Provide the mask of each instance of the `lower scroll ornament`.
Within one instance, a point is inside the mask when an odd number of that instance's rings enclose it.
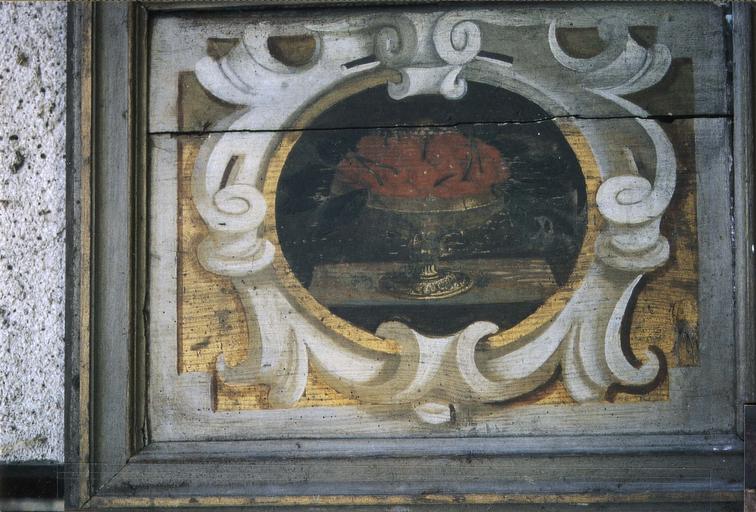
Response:
[[[557,89],[518,74],[517,64],[481,55],[481,36],[476,20],[460,12],[343,21],[306,27],[316,43],[311,62],[299,70],[277,62],[259,42],[277,34],[275,27],[250,27],[245,41],[219,60],[207,58],[196,66],[201,84],[220,98],[250,107],[228,125],[228,133],[210,136],[201,149],[193,176],[193,199],[210,232],[196,252],[206,270],[231,278],[245,308],[249,338],[248,357],[236,366],[227,366],[222,355],[215,369],[225,383],[266,385],[271,408],[293,407],[304,394],[310,370],[337,392],[358,402],[411,408],[424,423],[441,424],[452,420],[454,404],[506,402],[527,395],[559,375],[571,397],[578,402],[604,400],[613,387],[645,387],[657,380],[665,363],[660,351],[648,350],[640,364],[632,364],[623,348],[622,323],[642,275],[666,263],[670,246],[659,232],[660,220],[674,192],[676,160],[666,133],[638,107],[618,96],[657,83],[670,65],[667,48],[644,49],[635,43],[618,20],[601,21],[609,52],[586,62],[566,56],[558,46],[552,22],[549,30],[550,66],[567,77]],[[600,149],[613,139],[591,120],[567,120],[567,113],[598,96],[628,111],[656,157],[653,183],[642,176],[630,145],[617,158]],[[485,109],[495,100],[499,106],[515,102],[538,122],[483,126],[444,126],[432,113],[456,108]],[[329,137],[328,129],[338,122],[340,109],[360,116],[363,126]],[[344,64],[358,61],[373,47],[377,60],[356,66]],[[622,61],[639,68],[615,73]]]

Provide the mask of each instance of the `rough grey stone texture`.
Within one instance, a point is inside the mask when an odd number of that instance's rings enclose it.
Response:
[[[3,49],[0,53],[0,461],[63,460],[64,295],[65,183],[65,114],[66,8],[64,3],[25,3],[1,2],[0,7],[0,39]]]

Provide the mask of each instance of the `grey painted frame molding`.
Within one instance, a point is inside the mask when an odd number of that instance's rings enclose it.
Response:
[[[753,78],[753,27],[753,10],[749,4],[734,4],[733,9],[733,113],[733,161],[734,177],[733,200],[735,264],[736,330],[738,373],[738,402],[737,406],[739,433],[743,433],[743,405],[756,401],[756,341],[756,318],[754,296],[754,242],[754,208],[753,107],[754,103]]]
[[[518,510],[574,510],[592,502],[594,509],[694,511],[706,503],[709,510],[736,510],[742,497],[742,428],[716,434],[632,435],[609,439],[603,436],[458,439],[453,443],[407,439],[149,443],[145,411],[146,339],[146,203],[146,45],[150,16],[202,8],[235,7],[226,3],[75,3],[69,4],[67,222],[66,411],[66,502],[69,509],[122,509],[202,507],[233,510],[249,506],[318,507],[347,506],[353,510],[404,504],[415,509],[476,510],[511,504]],[[731,211],[710,213],[726,217],[731,227],[734,268],[721,270],[732,283],[735,318],[738,410],[754,398],[753,222],[752,43],[750,4],[733,4],[733,153]],[[291,1],[287,4],[316,6],[356,3]],[[255,2],[260,9],[273,2]]]

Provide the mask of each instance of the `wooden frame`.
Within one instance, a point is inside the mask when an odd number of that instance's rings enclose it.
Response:
[[[73,3],[69,6],[66,381],[66,501],[69,508],[149,508],[279,506],[348,506],[352,509],[404,505],[425,509],[485,509],[493,505],[516,504],[518,510],[535,510],[547,503],[555,510],[571,510],[588,502],[618,510],[698,510],[704,502],[713,510],[733,510],[742,499],[742,429],[738,423],[724,432],[634,436],[608,440],[606,436],[466,438],[446,446],[431,439],[331,440],[156,442],[149,442],[145,399],[146,353],[147,214],[146,79],[148,18],[159,13],[232,6],[234,4],[97,4]],[[752,184],[751,8],[747,5],[733,5],[733,165],[730,186],[722,186],[721,177],[710,177],[701,200],[723,207],[701,224],[703,273],[718,274],[720,283],[712,279],[708,314],[732,323],[732,336],[737,348],[737,414],[741,419],[742,404],[754,400],[754,374]],[[721,229],[734,230],[732,248],[707,235]],[[342,2],[288,2],[292,4],[315,6]]]

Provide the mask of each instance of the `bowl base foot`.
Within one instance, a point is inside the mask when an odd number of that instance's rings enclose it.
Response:
[[[442,299],[458,295],[469,291],[473,286],[473,281],[466,273],[446,270],[438,270],[435,265],[426,265],[419,272],[409,273],[392,273],[384,275],[380,280],[380,286],[383,291],[399,298],[422,300]]]

